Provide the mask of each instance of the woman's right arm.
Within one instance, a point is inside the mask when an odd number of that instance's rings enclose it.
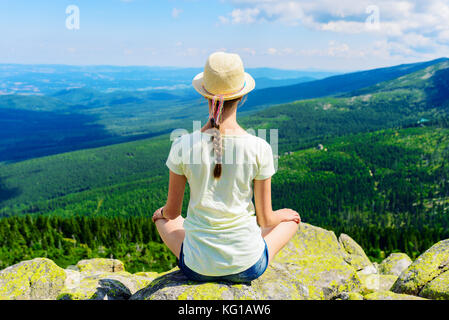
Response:
[[[275,211],[272,210],[271,193],[271,178],[263,180],[254,180],[254,194],[256,211],[257,221],[260,227],[264,228],[277,226],[280,223],[284,221],[294,221],[300,224],[300,218],[298,213],[293,210],[289,209],[283,209]]]

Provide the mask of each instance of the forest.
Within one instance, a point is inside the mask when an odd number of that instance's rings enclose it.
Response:
[[[332,230],[337,234],[346,233],[355,239],[366,251],[373,261],[379,261],[389,253],[398,251],[405,252],[414,258],[438,241],[449,237],[449,122],[447,118],[442,118],[437,121],[405,127],[353,134],[334,138],[324,143],[324,150],[314,147],[279,156],[279,168],[272,181],[273,209],[288,207],[299,212],[303,221]],[[127,269],[135,271],[166,270],[174,266],[174,257],[161,242],[151,221],[152,212],[165,203],[168,177],[167,172],[159,176],[117,184],[111,187],[95,188],[43,201],[18,209],[8,217],[3,210],[4,218],[0,219],[0,268],[31,257],[48,256],[64,267],[84,258],[113,256],[123,260]],[[187,187],[182,211],[185,217],[190,192]]]

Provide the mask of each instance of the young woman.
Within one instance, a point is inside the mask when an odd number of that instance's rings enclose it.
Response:
[[[194,88],[209,101],[209,120],[201,130],[180,137],[174,141],[166,163],[170,171],[168,196],[166,205],[155,212],[153,218],[162,240],[178,259],[178,266],[188,279],[199,281],[215,281],[248,282],[261,276],[273,258],[297,231],[300,218],[298,213],[290,209],[272,210],[271,197],[271,176],[275,173],[272,150],[269,144],[263,139],[247,133],[237,122],[236,115],[238,105],[255,86],[255,80],[244,71],[242,60],[238,55],[218,52],[211,55],[208,59],[203,72],[196,76],[193,81]],[[186,181],[190,187],[190,199],[186,220],[181,215],[181,211]],[[255,206],[252,201],[253,193]]]

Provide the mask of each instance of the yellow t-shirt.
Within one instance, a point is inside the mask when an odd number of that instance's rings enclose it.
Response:
[[[183,247],[184,261],[187,267],[200,274],[212,276],[219,276],[238,273],[247,269],[257,262],[262,255],[265,247],[260,228],[257,223],[253,201],[253,180],[263,180],[272,176],[275,172],[271,146],[263,139],[250,134],[240,135],[228,135],[222,134],[223,154],[222,176],[216,180],[213,175],[215,160],[211,138],[211,134],[197,131],[177,138],[173,143],[166,163],[170,170],[179,175],[186,175],[190,188],[190,200],[186,218],[184,222],[185,236]]]

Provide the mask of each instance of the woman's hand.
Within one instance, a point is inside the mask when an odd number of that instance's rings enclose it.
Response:
[[[301,221],[300,215],[295,211],[291,209],[282,209],[276,211],[276,214],[278,214],[281,221],[282,222],[293,221],[299,224]]]
[[[158,209],[153,213],[152,220],[154,223],[158,220],[161,219],[165,219],[162,214],[162,211],[164,207],[162,207]]]

